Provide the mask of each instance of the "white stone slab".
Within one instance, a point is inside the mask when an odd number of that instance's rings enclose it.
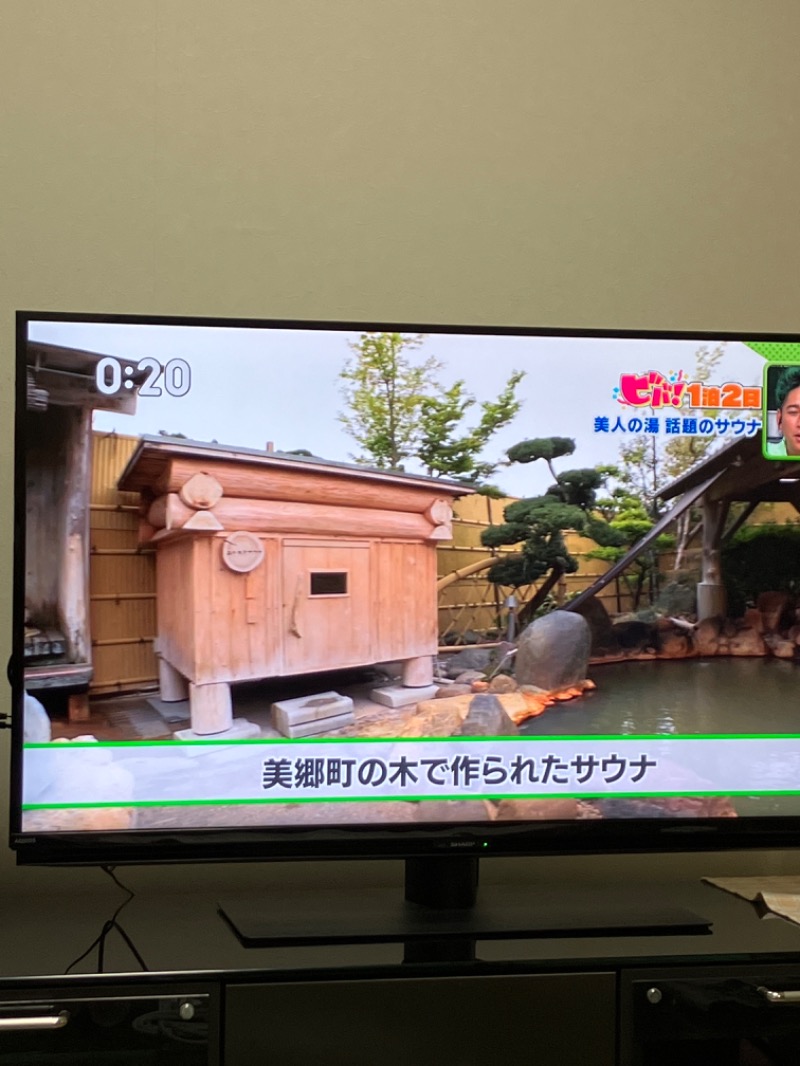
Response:
[[[286,732],[288,728],[334,716],[353,712],[354,706],[352,698],[333,691],[329,691],[296,698],[274,702],[271,708],[273,723],[278,730],[285,735],[292,735]]]
[[[283,735],[293,739],[325,734],[354,724],[355,716],[354,712],[349,712],[307,722],[287,726]]]
[[[399,685],[394,685],[372,689],[370,695],[372,700],[388,707],[395,708],[411,705],[420,701],[434,698],[439,687],[438,685],[429,685],[421,687],[410,687]]]
[[[260,726],[243,718],[234,718],[230,728],[221,732],[212,734],[199,734],[190,729],[176,731],[173,735],[174,739],[180,741],[222,741],[248,739],[254,739],[262,736]]]

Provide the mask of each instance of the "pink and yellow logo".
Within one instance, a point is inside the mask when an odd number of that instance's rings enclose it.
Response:
[[[621,406],[660,409],[669,407],[707,410],[712,409],[760,409],[762,405],[762,391],[760,386],[745,386],[737,382],[728,382],[717,386],[697,381],[688,381],[684,371],[671,372],[666,376],[657,370],[641,374],[633,373],[621,374],[618,387],[614,388],[612,396]]]

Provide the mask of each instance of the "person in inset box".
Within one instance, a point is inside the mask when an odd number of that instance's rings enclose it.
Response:
[[[800,458],[800,364],[784,367],[776,383],[775,394],[777,427],[782,436],[782,440],[776,443],[765,441],[765,453],[769,458],[790,457]]]

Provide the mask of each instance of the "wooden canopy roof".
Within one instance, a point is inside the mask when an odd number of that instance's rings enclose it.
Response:
[[[789,502],[800,511],[800,461],[792,459],[780,460],[765,458],[762,453],[761,434],[753,437],[733,441],[695,464],[692,468],[674,480],[658,494],[665,500],[678,498],[713,477],[713,483],[707,488],[708,498],[713,501],[746,502],[755,505],[762,502]]]
[[[566,607],[573,611],[596,594],[627,567],[691,506],[705,500],[723,505],[723,514],[727,515],[727,504],[744,501],[748,506],[724,533],[727,538],[734,533],[762,502],[789,502],[800,512],[800,461],[768,459],[763,456],[761,433],[753,437],[735,440],[710,454],[674,480],[658,494],[662,499],[674,501],[669,511],[611,568]],[[723,535],[721,526],[717,535]]]
[[[35,409],[46,409],[49,405],[87,407],[128,414],[136,412],[138,388],[146,379],[147,375],[145,371],[134,370],[128,378],[134,388],[111,395],[102,394],[97,388],[96,375],[98,363],[107,356],[102,353],[94,352],[38,341],[29,340],[26,344],[25,358],[27,367],[29,386],[38,390],[38,403],[28,404]]]

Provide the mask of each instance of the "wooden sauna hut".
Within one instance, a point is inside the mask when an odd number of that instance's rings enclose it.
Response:
[[[452,537],[452,500],[472,490],[451,482],[304,457],[157,437],[143,437],[119,481],[119,489],[142,494],[141,542],[156,546],[157,642],[162,699],[172,702],[189,698],[192,730],[201,735],[224,733],[232,724],[230,684],[395,661],[403,662],[402,684],[413,687],[430,685],[437,644],[436,543]]]

